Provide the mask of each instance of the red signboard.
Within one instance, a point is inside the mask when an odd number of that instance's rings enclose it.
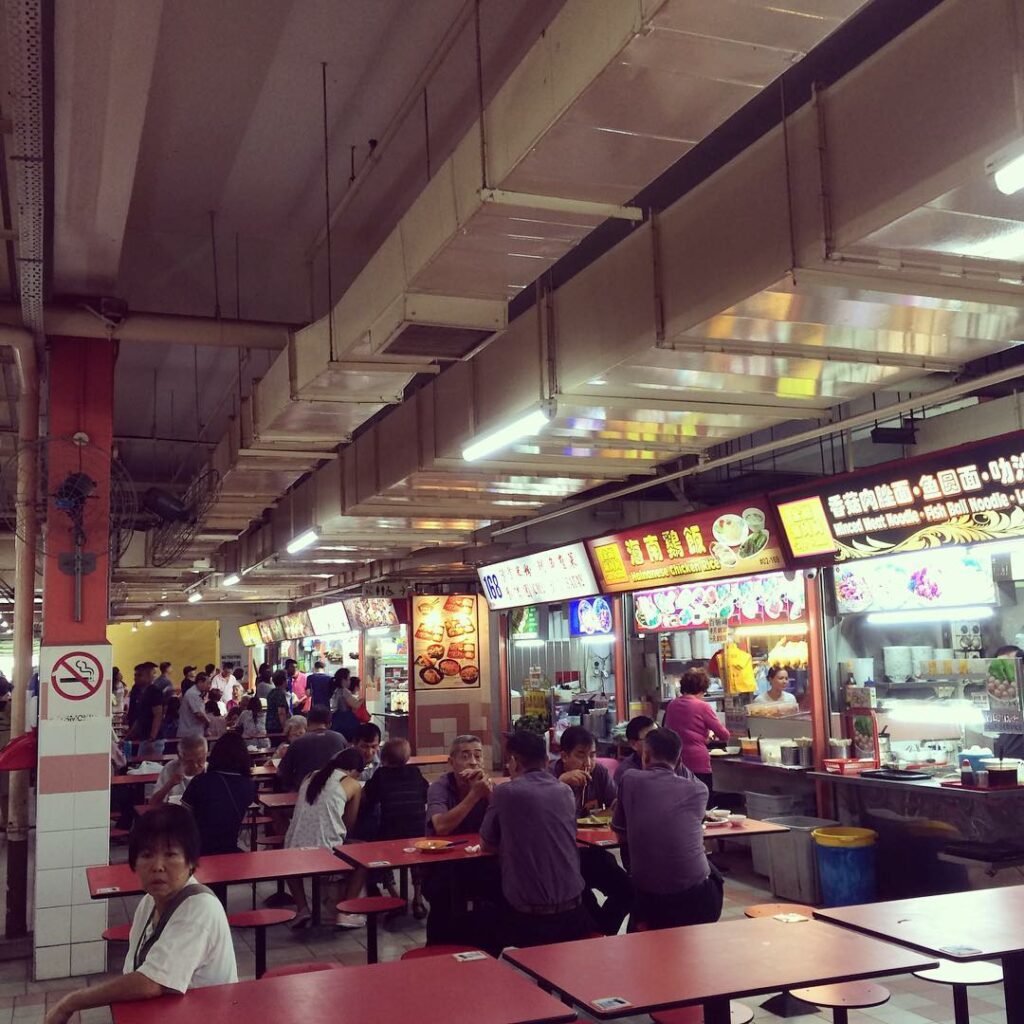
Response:
[[[824,478],[813,486],[774,494],[772,500],[794,562],[822,564],[938,547],[1024,537],[1024,430],[949,450],[892,462],[863,471]]]
[[[587,545],[603,592],[622,592],[668,584],[726,578],[775,570],[786,567],[776,522],[764,498],[757,498],[741,503],[692,513],[588,541]]]

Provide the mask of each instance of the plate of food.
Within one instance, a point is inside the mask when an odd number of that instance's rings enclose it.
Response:
[[[420,670],[419,675],[420,679],[427,685],[436,686],[443,680],[443,674],[435,667],[425,667]]]
[[[468,665],[461,668],[459,672],[459,677],[464,684],[471,685],[479,682],[479,669],[473,665]]]
[[[445,658],[438,662],[436,667],[446,676],[454,676],[459,674],[460,670],[460,665],[455,659]]]
[[[717,518],[712,525],[712,534],[717,541],[729,547],[736,547],[742,544],[747,538],[750,532],[750,526],[741,516],[734,514],[725,514]]]
[[[447,840],[441,839],[421,839],[412,843],[413,848],[422,853],[437,853],[444,852],[451,849],[455,844]]]
[[[610,824],[611,817],[609,813],[608,817],[591,814],[577,819],[577,826],[580,828],[607,828]]]

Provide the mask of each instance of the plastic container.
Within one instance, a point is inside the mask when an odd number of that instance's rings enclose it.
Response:
[[[811,834],[814,830],[839,825],[838,821],[808,816],[783,816],[766,820],[772,823],[786,826],[790,830],[787,834],[772,836],[768,842],[771,888],[775,895],[789,901],[815,905],[820,904],[820,889],[814,841]]]
[[[877,833],[869,829],[845,827],[826,827],[813,830],[811,834],[814,842],[820,885],[822,905],[829,907],[860,904],[873,901],[877,895],[876,852]]]
[[[744,794],[747,817],[758,820],[766,820],[786,816],[799,816],[806,812],[813,813],[813,797],[794,794],[765,794],[747,791]],[[751,837],[752,865],[755,873],[764,876],[770,875],[770,843],[775,841],[776,837]]]

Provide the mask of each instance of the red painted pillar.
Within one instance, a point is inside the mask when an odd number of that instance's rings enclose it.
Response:
[[[113,437],[113,380],[115,346],[103,340],[58,337],[50,339],[48,373],[48,434],[46,476],[47,509],[44,569],[43,640],[39,661],[40,701],[34,942],[36,979],[95,973],[105,970],[106,952],[101,936],[106,924],[106,905],[90,899],[85,877],[86,866],[108,863],[109,839],[111,716],[111,658],[106,636],[108,606],[110,457]],[[79,614],[75,608],[76,495],[85,496],[78,552],[84,560]]]

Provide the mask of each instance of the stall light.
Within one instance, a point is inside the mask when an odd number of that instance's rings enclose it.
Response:
[[[606,634],[605,635],[593,636],[584,636],[579,638],[583,643],[594,644],[600,643],[605,644],[615,644],[615,636]]]
[[[377,627],[372,627],[367,629],[367,636],[385,636],[390,634],[391,628],[384,626],[379,626]]]
[[[236,573],[232,573],[224,577],[222,581],[222,586],[227,587],[231,587],[237,585],[241,580],[241,576]]]
[[[951,621],[955,619],[973,620],[991,617],[994,609],[986,606],[963,606],[943,609],[925,609],[913,611],[873,612],[866,615],[866,622],[870,625],[912,624]]]
[[[138,626],[133,624],[131,627],[131,632],[134,633],[138,633]]]
[[[537,647],[545,645],[546,641],[539,639],[524,639],[516,637],[513,637],[513,641],[517,646],[528,647]]]
[[[884,712],[888,721],[896,723],[953,724],[980,729],[985,725],[982,709],[966,700],[955,706],[935,706],[931,703],[927,704],[901,700]]]
[[[799,622],[788,624],[772,624],[739,626],[732,631],[736,637],[764,636],[800,636],[808,634],[808,624]]]
[[[151,619],[148,618],[143,621],[143,626],[146,627],[151,627],[153,623]]]
[[[1019,153],[994,171],[993,178],[997,189],[1004,195],[1013,195],[1024,188],[1024,153]]]
[[[292,554],[298,553],[314,544],[319,538],[319,530],[315,528],[311,528],[298,535],[289,542],[286,547],[287,553]]]
[[[509,446],[522,438],[536,435],[544,429],[554,416],[556,409],[554,401],[548,401],[510,422],[473,440],[461,450],[465,461],[470,462],[478,460]]]
[[[167,607],[160,609],[159,616],[162,618],[166,618],[170,616],[170,611]]]
[[[194,591],[189,594],[187,599],[188,603],[193,604],[203,601],[203,594],[199,591]]]

